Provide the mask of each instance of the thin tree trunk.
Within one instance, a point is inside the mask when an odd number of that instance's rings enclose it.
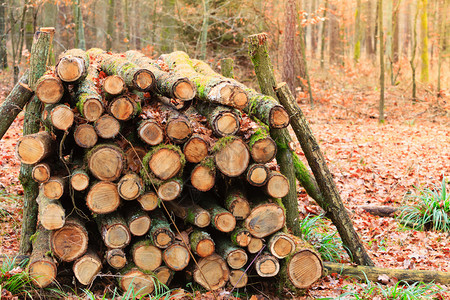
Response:
[[[322,69],[324,68],[325,57],[324,59],[325,52],[325,48],[327,32],[327,20],[328,4],[329,4],[328,0],[325,0],[325,5],[324,9],[322,26],[321,39],[320,61],[321,70]]]
[[[24,198],[23,219],[20,246],[20,253],[23,254],[30,252],[31,243],[30,238],[36,230],[37,216],[38,208],[35,200],[38,195],[38,184],[31,178],[33,166],[22,164],[20,170],[19,178],[24,190]],[[32,90],[35,90],[35,86],[39,78],[45,73],[49,50],[54,34],[54,29],[46,31],[39,31],[36,35],[36,40],[31,50],[30,64],[29,85]],[[41,103],[35,96],[28,105],[25,114],[24,121],[23,134],[27,135],[35,133],[39,131],[40,125],[39,119],[35,116],[40,114]]]
[[[332,12],[330,16],[330,38],[329,36],[330,42],[329,55],[331,65],[332,64],[338,64],[338,65],[342,64],[341,39],[339,22],[338,17],[336,14],[336,6],[333,4],[331,4],[330,8]]]
[[[429,67],[428,44],[428,27],[427,8],[428,0],[421,0],[421,6],[422,10],[421,19],[421,81],[426,84],[429,80]]]
[[[114,40],[114,25],[115,13],[114,15],[115,9],[115,1],[117,0],[109,0],[108,5],[107,25],[106,38],[106,49],[107,51],[111,51]]]
[[[444,0],[443,3],[439,10],[439,49],[438,64],[437,93],[438,97],[442,97],[443,96],[441,92],[441,69],[443,58],[446,42],[446,36],[445,27],[447,23],[448,15],[446,12],[448,11],[448,6],[449,2],[448,0]]]
[[[208,30],[209,24],[208,26],[209,20],[209,0],[204,0],[202,1],[203,9],[203,20],[199,41],[199,46],[200,52],[199,59],[204,60],[206,59],[206,50],[207,40]]]
[[[35,31],[34,22],[34,17],[33,19],[34,13],[34,9],[33,0],[29,0],[26,2],[27,10],[26,8],[25,25],[25,41],[26,49],[31,52],[31,48],[33,41],[33,36]]]
[[[413,36],[412,53],[410,61],[410,64],[412,72],[412,100],[414,103],[417,99],[416,92],[416,67],[415,63],[417,44],[417,20],[420,9],[419,3],[418,5],[417,3],[415,16],[413,22]]]
[[[7,60],[6,37],[6,0],[0,0],[0,70],[5,69],[8,67]]]
[[[384,123],[384,103],[385,81],[385,77],[384,54],[384,40],[383,17],[383,0],[379,0],[378,2],[379,16],[379,27],[380,49],[379,53],[380,61],[380,88],[379,111],[379,121],[380,123]]]
[[[373,17],[372,0],[368,0],[367,3],[366,14],[367,22],[365,43],[365,47],[367,55],[371,60],[373,60],[375,52],[374,47],[374,41],[372,28],[373,22]]]
[[[296,12],[295,7],[295,0],[286,0],[285,5],[285,19],[284,42],[283,65],[283,69],[282,78],[288,85],[291,91],[295,91],[296,84],[295,68],[294,64],[296,51],[295,50],[296,21],[296,17],[295,16]],[[302,37],[299,38],[302,39]]]
[[[374,58],[377,51],[378,41],[379,28],[378,30],[379,24],[379,1],[376,1],[376,12],[375,23],[374,21],[375,26],[372,37],[373,37],[373,48]]]
[[[175,24],[174,20],[175,4],[175,0],[163,0],[163,11],[164,17],[162,18],[162,22],[160,22],[161,30],[161,34],[160,38],[161,44],[161,52],[164,53],[170,52],[174,50]],[[208,0],[203,0],[206,1]]]
[[[81,5],[80,0],[76,0],[73,4],[74,17],[75,21],[75,48],[86,50],[86,44],[85,39],[83,19],[80,5]]]
[[[406,11],[404,14],[405,23],[404,26],[404,35],[402,48],[402,52],[404,56],[408,57],[408,52],[411,42],[411,30],[412,32],[411,23],[411,9],[412,3],[408,2],[404,5],[406,5]]]
[[[361,12],[361,0],[357,0],[357,6],[355,14],[355,35],[354,54],[354,62],[356,63],[358,62],[360,58],[361,40],[361,20],[360,16]]]
[[[316,51],[318,44],[317,36],[318,28],[318,24],[311,24],[310,42],[311,48],[310,52],[311,54],[311,58],[314,59],[316,58]],[[314,14],[314,17],[317,9],[317,2],[316,0],[312,0],[311,3],[311,11],[310,9],[311,14]]]
[[[130,42],[131,35],[130,34],[131,31],[129,19],[129,2],[130,1],[126,0],[124,2],[124,29],[126,41],[125,40],[126,45],[126,49],[129,50]]]
[[[399,27],[399,12],[400,8],[401,0],[394,0],[394,4],[392,14],[393,35],[392,42],[392,53],[391,55],[393,63],[397,63],[399,59],[399,36],[400,32]]]

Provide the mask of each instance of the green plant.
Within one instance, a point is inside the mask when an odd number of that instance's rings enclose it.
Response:
[[[450,194],[447,190],[447,183],[445,177],[443,177],[441,186],[436,186],[432,189],[427,188],[421,189],[415,186],[416,193],[407,195],[408,200],[414,201],[414,205],[406,205],[401,208],[401,212],[398,217],[400,223],[417,230],[427,230],[450,231]]]
[[[0,291],[5,290],[9,292],[14,296],[19,295],[26,295],[30,296],[31,286],[31,279],[27,273],[22,268],[26,265],[27,261],[17,262],[17,257],[10,258],[7,254],[4,258],[0,272]]]
[[[337,232],[335,230],[331,230],[326,220],[322,215],[316,216],[307,215],[300,223],[300,227],[303,239],[307,241],[312,244],[315,248],[321,255],[323,260],[338,262],[343,260],[346,256],[342,243],[341,239],[337,236]]]

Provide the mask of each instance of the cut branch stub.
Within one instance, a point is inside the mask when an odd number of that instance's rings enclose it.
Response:
[[[73,134],[74,139],[77,145],[83,148],[91,148],[97,144],[98,138],[97,134],[94,128],[91,124],[86,123],[77,126]]]
[[[19,139],[16,145],[15,153],[18,159],[24,164],[34,164],[39,162],[46,158],[52,154],[54,150],[54,140],[48,132],[42,131],[37,133],[24,136]]]
[[[56,73],[62,81],[69,83],[74,83],[85,77],[89,66],[89,56],[83,50],[79,49],[73,49],[66,51],[60,55],[59,60],[56,66]]]
[[[216,167],[225,175],[231,177],[235,177],[239,176],[244,173],[248,166],[250,158],[250,156],[247,145],[240,139],[235,137],[224,137],[218,141],[215,145],[215,159]]]
[[[37,82],[36,86],[36,90],[35,94],[42,103],[49,104],[54,104],[60,101],[64,94],[64,88],[60,79],[51,71],[47,71]]]
[[[88,167],[90,171],[96,178],[100,180],[111,181],[117,180],[120,176],[124,168],[124,155],[121,149],[114,145],[102,144],[104,145],[98,145],[88,152],[87,157]]]
[[[112,116],[108,114],[105,114],[95,121],[94,126],[96,132],[98,136],[105,139],[109,139],[114,138],[119,134],[120,130],[120,125],[119,121]]]
[[[88,245],[88,233],[84,225],[81,220],[73,217],[71,217],[66,220],[65,225],[61,228],[52,232],[51,241],[51,246],[53,254],[57,257],[63,261],[69,262],[74,260],[80,257],[87,251]]]
[[[86,203],[88,207],[93,213],[100,214],[104,214],[109,213],[115,211],[118,207],[120,203],[120,197],[117,190],[117,186],[115,183],[104,181],[99,181],[101,182],[94,183],[90,189],[86,197]]]

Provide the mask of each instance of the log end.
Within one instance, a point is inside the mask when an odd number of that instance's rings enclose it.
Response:
[[[32,280],[33,284],[40,288],[44,288],[46,287],[55,281],[57,272],[57,268],[55,263],[47,260],[38,260],[30,263],[29,270],[29,275]]]
[[[215,184],[215,174],[209,167],[201,165],[197,165],[194,169],[191,174],[191,182],[194,187],[195,188],[200,191],[205,192],[210,190]]]
[[[175,98],[178,99],[182,101],[187,101],[192,100],[195,96],[196,92],[196,88],[195,87],[191,81],[187,79],[182,79],[175,83],[174,86],[173,93]]]
[[[83,104],[83,108],[81,112],[85,119],[90,122],[94,122],[100,118],[104,111],[104,108],[102,103],[99,99],[95,98],[88,98]]]
[[[114,138],[119,134],[120,130],[120,123],[115,118],[110,115],[106,114],[104,114],[95,122],[94,127],[96,132],[98,136],[105,139],[109,139]]]
[[[75,82],[81,78],[85,72],[85,66],[84,62],[81,58],[68,55],[61,58],[56,67],[56,72],[59,78],[64,82],[71,83]]]
[[[76,127],[76,128],[73,135],[74,135],[74,139],[77,145],[83,148],[92,148],[97,143],[98,139],[97,133],[92,125],[85,123],[87,124],[82,124]]]
[[[199,241],[196,248],[196,253],[201,257],[205,257],[209,256],[213,254],[215,250],[215,246],[214,242],[210,239],[204,239],[200,241]]]
[[[188,266],[190,259],[189,251],[182,245],[176,243],[171,245],[163,251],[163,259],[166,265],[171,269],[175,271],[180,271],[184,269]]]
[[[235,177],[239,176],[244,173],[248,166],[250,160],[250,156],[247,145],[243,141],[239,139],[234,139],[229,142],[216,153],[215,158],[216,165],[219,170],[225,175],[231,177]]]
[[[106,214],[115,211],[118,207],[120,203],[120,197],[118,193],[116,184],[110,182],[102,181],[94,184],[90,189],[86,197],[86,202],[88,207],[93,213],[102,214]]]
[[[323,266],[321,259],[317,255],[317,254],[309,250],[304,250],[294,254],[289,260],[287,266],[287,273],[290,280],[295,287],[300,288],[307,288],[317,281],[322,275]]]
[[[285,109],[280,105],[276,105],[270,110],[269,117],[269,122],[272,128],[281,129],[281,128],[285,128],[289,125],[290,121],[290,119],[289,115]]]
[[[142,236],[146,234],[150,228],[151,224],[151,220],[149,216],[145,215],[144,215],[132,221],[129,225],[129,229],[132,234],[136,236]]]
[[[143,210],[147,211],[151,211],[156,209],[158,206],[159,200],[157,194],[154,192],[150,191],[143,194],[142,196],[138,198],[138,202],[139,202]]]
[[[126,86],[124,81],[120,76],[116,75],[112,75],[107,77],[106,77],[103,83],[103,88],[105,92],[111,95],[117,95],[122,94]]]
[[[182,191],[183,185],[182,187],[182,182],[179,180],[170,180],[166,182],[165,182],[158,187],[157,193],[159,198],[164,201],[170,201],[174,200],[178,197],[179,197]]]
[[[147,92],[151,90],[154,87],[155,83],[155,78],[154,74],[150,71],[145,69],[140,69],[140,70],[136,72],[133,79],[133,83],[138,90]]]
[[[199,137],[194,136],[185,143],[183,150],[185,156],[187,161],[193,163],[198,163],[202,161],[208,154],[208,147],[209,149],[207,142],[203,139]]]
[[[46,78],[46,79],[39,82],[36,87],[36,95],[41,102],[47,104],[54,104],[59,102],[63,96],[64,92],[64,87],[59,79],[51,77]]]
[[[153,271],[161,265],[162,261],[162,253],[160,249],[148,243],[143,243],[135,247],[134,246],[133,256],[133,260],[137,266],[141,269],[145,271]]]
[[[262,164],[267,163],[271,161],[275,158],[277,151],[277,146],[275,142],[272,138],[268,137],[260,139],[253,144],[251,148],[251,154],[252,158],[256,163],[260,163]]]

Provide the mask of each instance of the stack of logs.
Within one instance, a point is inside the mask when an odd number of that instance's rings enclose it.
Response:
[[[153,60],[136,51],[129,51],[123,54],[112,54],[99,49],[82,50],[72,49],[61,54],[55,68],[50,68],[38,82],[35,93],[44,106],[41,116],[43,130],[36,134],[24,136],[17,142],[16,153],[22,163],[34,165],[32,176],[41,186],[36,200],[39,206],[39,227],[33,238],[33,250],[28,269],[35,284],[43,288],[56,280],[57,264],[71,262],[74,275],[81,284],[88,285],[100,274],[112,270],[117,276],[120,287],[125,291],[132,287],[141,294],[151,293],[157,283],[169,284],[175,272],[185,270],[184,275],[209,290],[223,288],[228,281],[232,287],[241,288],[247,284],[250,270],[261,277],[285,276],[296,288],[307,288],[322,275],[321,257],[311,247],[285,230],[285,213],[280,199],[288,194],[289,182],[279,171],[275,159],[277,147],[268,130],[288,127],[289,115],[273,98],[262,95],[238,82],[217,74],[204,62],[191,59],[183,52],[174,52]]]

